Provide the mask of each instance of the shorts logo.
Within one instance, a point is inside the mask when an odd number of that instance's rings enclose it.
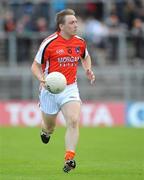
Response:
[[[60,54],[64,54],[64,50],[63,49],[59,49],[55,51],[57,52],[55,53]]]
[[[72,96],[68,97],[70,98],[74,98],[74,99],[78,97]]]

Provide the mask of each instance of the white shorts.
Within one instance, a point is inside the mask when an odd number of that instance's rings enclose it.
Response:
[[[53,115],[58,113],[63,105],[64,104],[70,101],[78,101],[82,102],[81,101],[79,94],[79,91],[77,85],[77,83],[73,83],[75,84],[67,85],[64,91],[59,94],[53,94],[51,93],[47,90],[43,88],[40,92],[39,98],[40,102],[40,110],[46,114]]]

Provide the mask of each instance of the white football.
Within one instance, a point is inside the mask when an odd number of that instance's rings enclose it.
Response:
[[[53,73],[49,73],[45,79],[46,82],[45,83],[46,89],[50,92],[54,94],[58,94],[60,93],[65,89],[67,82],[65,77],[62,73],[58,72],[51,72]]]

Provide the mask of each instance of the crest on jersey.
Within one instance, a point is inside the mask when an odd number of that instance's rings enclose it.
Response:
[[[79,46],[75,48],[76,53],[78,54],[80,51],[80,47]]]

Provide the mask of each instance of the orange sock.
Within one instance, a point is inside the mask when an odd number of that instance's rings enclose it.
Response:
[[[75,154],[75,152],[73,151],[66,151],[65,156],[65,160],[70,160],[74,158]]]

